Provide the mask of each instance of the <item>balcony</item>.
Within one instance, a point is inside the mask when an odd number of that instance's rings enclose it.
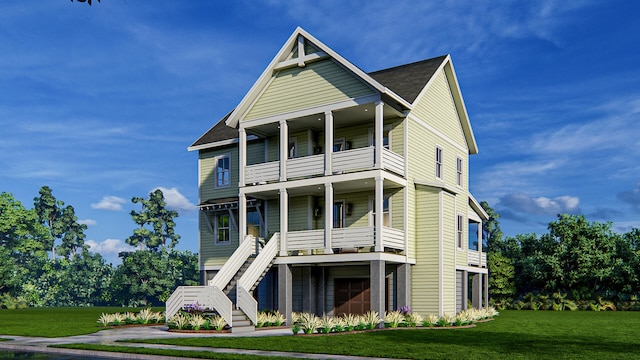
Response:
[[[468,264],[474,266],[486,266],[487,263],[486,254],[485,252],[481,252],[473,250],[468,250]]]
[[[335,228],[331,230],[331,249],[365,249],[369,250],[375,246],[375,228],[371,226],[363,227]],[[287,232],[286,249],[291,252],[320,250],[324,252],[325,242],[325,229],[318,229],[316,230],[293,231]],[[404,231],[388,227],[384,227],[382,240],[384,248],[405,251]]]
[[[339,173],[345,173],[375,169],[375,146],[366,147],[331,153],[331,160],[332,164],[331,169],[334,174]],[[308,156],[297,158],[287,159],[287,170],[286,179],[292,179],[305,178],[323,175],[325,170],[325,154],[319,154],[317,155]],[[245,170],[245,183],[248,185],[255,185],[278,181],[280,177],[280,161],[269,162],[246,166]],[[382,153],[382,169],[404,176],[404,157],[385,148]]]

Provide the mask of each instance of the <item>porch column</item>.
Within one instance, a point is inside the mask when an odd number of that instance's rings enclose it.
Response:
[[[483,288],[484,302],[484,307],[489,307],[489,293],[488,280],[489,274],[484,274],[483,276],[484,284]]]
[[[375,217],[375,252],[384,252],[383,239],[383,207],[384,197],[383,178],[379,177],[375,179],[375,195],[374,199]]]
[[[333,252],[332,240],[333,218],[333,211],[334,193],[332,183],[325,183],[325,223],[324,232],[325,244],[324,254],[332,254]]]
[[[284,188],[279,190],[280,196],[280,256],[287,256],[287,243],[288,221],[288,191]]]
[[[332,164],[333,144],[334,140],[333,139],[333,116],[331,111],[327,111],[325,114],[325,176],[332,175]]]
[[[384,123],[383,119],[384,115],[383,111],[384,103],[381,101],[377,101],[375,104],[375,162],[374,166],[377,170],[382,168],[382,156],[384,144],[383,145],[384,129]]]
[[[480,309],[482,306],[482,293],[481,274],[477,273],[474,273],[472,279],[472,304],[473,308]]]
[[[281,120],[280,123],[280,181],[286,181],[287,177],[287,170],[288,148],[289,143],[288,138],[288,125],[286,120]]]
[[[278,308],[279,312],[283,314],[286,318],[286,324],[289,326],[293,324],[292,320],[292,274],[290,265],[286,264],[278,264]]]
[[[411,281],[412,269],[410,264],[399,264],[396,271],[397,275],[396,277],[397,279],[396,289],[397,293],[397,307],[410,306],[412,305],[411,296],[412,298]]]
[[[482,263],[482,223],[481,220],[478,224],[477,229],[478,249],[479,263],[478,267],[483,267],[483,265],[487,265]]]
[[[468,301],[469,297],[468,292],[468,271],[464,270],[463,272],[462,287],[462,298],[463,302],[462,307],[463,311],[468,309]]]
[[[246,132],[244,128],[240,126],[239,131],[239,187],[245,187],[245,179],[246,157]]]
[[[239,205],[238,225],[239,239],[239,243],[245,242],[246,234],[246,226],[247,212],[246,195],[241,189],[239,192],[239,201],[238,199]]]
[[[384,319],[386,309],[385,306],[385,260],[371,260],[370,265],[370,310],[378,312],[379,316]],[[379,328],[384,328],[384,322],[380,322]]]

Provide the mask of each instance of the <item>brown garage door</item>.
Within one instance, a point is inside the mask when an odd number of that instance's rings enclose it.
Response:
[[[350,314],[363,314],[370,310],[370,279],[335,279],[334,283],[335,289],[335,308],[334,313],[335,315]]]

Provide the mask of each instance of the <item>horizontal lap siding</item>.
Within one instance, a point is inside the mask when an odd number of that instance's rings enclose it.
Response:
[[[279,199],[266,200],[267,206],[267,212],[266,216],[267,220],[268,232],[269,238],[273,234],[280,231],[280,220],[279,203]]]
[[[308,64],[304,68],[297,67],[286,69],[277,73],[275,77],[249,111],[244,120],[250,120],[322,105],[373,94],[372,90],[362,82],[330,59]]]
[[[224,264],[228,258],[235,250],[238,246],[238,233],[236,228],[230,223],[230,233],[231,242],[227,245],[215,245],[214,235],[209,230],[205,216],[207,216],[205,212],[201,211],[199,224],[200,230],[200,250],[201,266],[220,266]]]
[[[455,197],[447,193],[443,193],[443,275],[443,309],[444,313],[455,314],[455,253],[456,249],[455,236],[456,231],[455,206]]]
[[[199,163],[200,171],[199,178],[200,202],[212,199],[231,197],[238,197],[238,188],[239,174],[238,169],[239,159],[237,146],[214,150],[212,151],[199,151]],[[215,188],[215,175],[216,157],[226,154],[230,154],[230,167],[231,175],[229,187],[219,188]]]
[[[421,187],[416,190],[416,204],[415,208],[416,216],[416,255],[417,261],[412,270],[412,301],[413,309],[418,312],[424,314],[438,313],[439,295],[439,226],[439,192],[426,188]]]
[[[288,231],[294,231],[309,230],[308,225],[309,204],[307,196],[301,196],[297,197],[289,197]]]
[[[265,162],[265,144],[264,140],[260,140],[256,141],[248,142],[247,148],[247,152],[246,159],[247,165],[251,165],[263,163]]]

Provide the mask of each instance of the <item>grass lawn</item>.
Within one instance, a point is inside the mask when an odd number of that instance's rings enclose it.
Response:
[[[97,323],[97,321],[102,312],[109,313],[132,311],[137,311],[140,309],[130,309],[118,307],[78,307],[76,308],[39,308],[17,309],[4,309],[0,310],[0,335],[12,335],[42,337],[58,337],[87,334],[96,332],[104,328]]]
[[[261,338],[191,338],[147,340],[143,342],[180,345],[286,351],[400,358],[427,359],[494,359],[498,358],[511,359],[637,359],[640,353],[640,338],[637,334],[637,326],[640,322],[640,312],[565,312],[543,311],[504,311],[493,321],[479,324],[471,329],[439,330],[399,330],[329,336],[316,336],[312,337],[292,336]]]

